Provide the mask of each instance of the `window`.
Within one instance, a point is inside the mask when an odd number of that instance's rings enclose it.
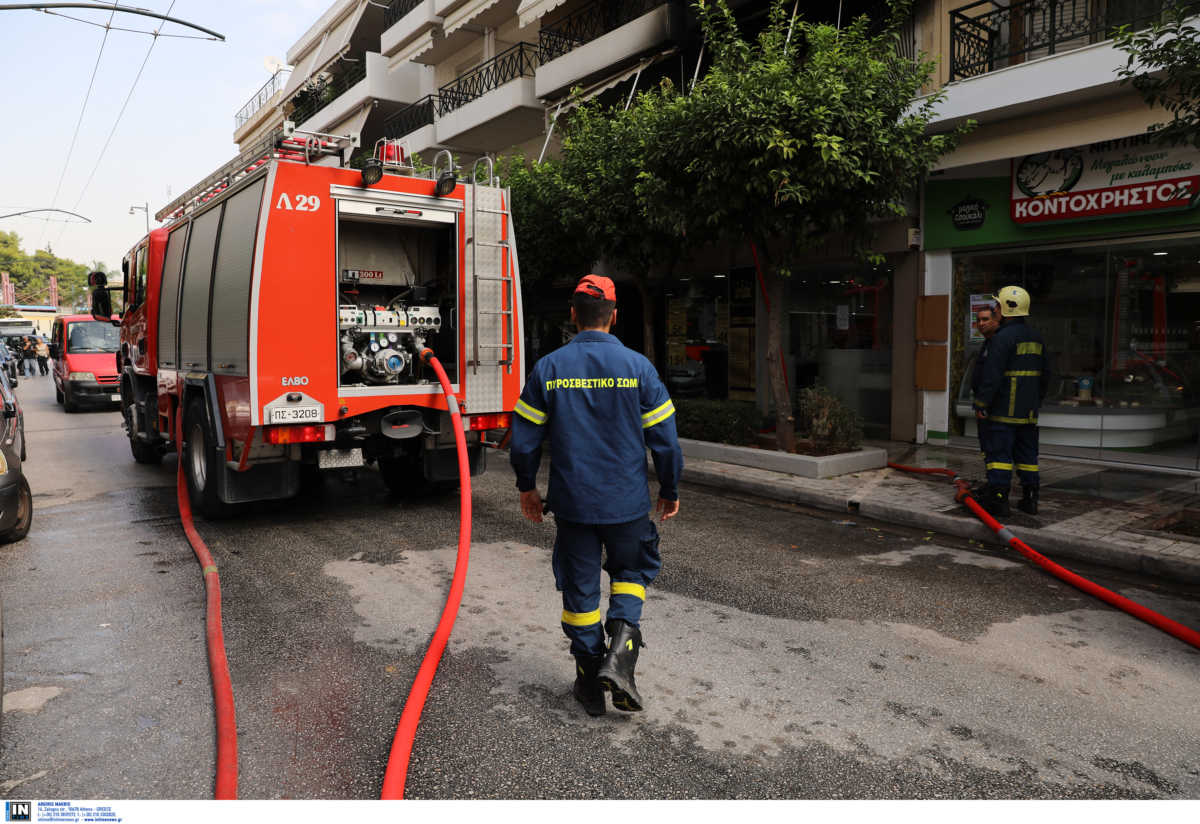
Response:
[[[73,354],[88,353],[116,353],[119,348],[119,328],[106,321],[76,321],[67,324],[66,339],[66,351]]]

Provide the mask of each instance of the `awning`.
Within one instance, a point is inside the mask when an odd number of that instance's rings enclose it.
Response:
[[[306,60],[304,66],[293,71],[284,90],[283,99],[287,100],[307,81],[324,70],[345,52],[349,45],[350,39],[368,5],[367,0],[359,0],[352,8],[350,12],[328,27],[318,46],[311,50],[313,57]]]
[[[555,102],[547,103],[547,108],[553,107],[552,115],[560,112],[567,111],[585,102],[633,77],[652,65],[678,53],[678,49],[673,47],[662,52],[645,57],[623,71],[596,82],[581,90],[577,96],[566,95]]]
[[[443,24],[444,36],[448,38],[454,32],[473,21],[476,17],[497,4],[501,0],[469,0],[466,4],[457,10],[452,12],[445,17]]]
[[[523,28],[530,25],[555,8],[563,4],[567,0],[522,0],[517,12],[519,19],[519,26]]]
[[[335,124],[330,125],[322,129],[325,133],[341,136],[352,135],[360,135],[363,127],[372,110],[374,104],[373,100],[367,100],[357,111]]]
[[[434,47],[436,27],[421,34],[405,47],[394,54],[389,60],[389,71],[397,69],[429,51]]]

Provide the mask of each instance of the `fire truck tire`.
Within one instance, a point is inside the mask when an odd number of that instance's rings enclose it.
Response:
[[[136,463],[148,465],[159,465],[162,461],[163,453],[157,444],[147,442],[136,437],[133,422],[133,407],[126,407],[123,411],[130,443],[131,453]]]
[[[217,489],[217,473],[225,470],[217,451],[215,437],[210,426],[203,402],[200,398],[194,398],[187,406],[184,418],[184,447],[181,459],[184,463],[184,473],[191,505],[194,511],[200,512],[206,519],[213,520],[228,517],[232,512],[232,507],[220,499]]]

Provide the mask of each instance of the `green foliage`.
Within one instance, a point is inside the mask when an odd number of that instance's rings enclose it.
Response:
[[[910,61],[896,56],[895,31],[910,10],[910,0],[893,3],[890,25],[878,34],[870,34],[868,17],[860,17],[841,29],[797,18],[788,40],[792,3],[772,0],[767,25],[754,43],[742,39],[726,0],[697,0],[696,5],[714,63],[687,95],[667,85],[638,99],[644,118],[656,125],[654,138],[642,144],[647,156],[638,194],[656,206],[646,214],[663,227],[697,236],[716,235],[734,240],[753,239],[770,260],[785,268],[795,251],[813,245],[834,232],[845,232],[864,256],[870,256],[871,222],[881,216],[902,215],[924,172],[957,142],[958,133],[928,135],[925,128],[940,97],[936,94],[915,102],[936,65],[928,59]]]
[[[87,302],[87,273],[96,269],[108,270],[98,261],[93,261],[91,267],[58,257],[45,250],[38,250],[32,254],[27,254],[20,248],[20,238],[16,233],[0,231],[0,270],[9,272],[14,285],[18,303],[46,304],[49,299],[49,278],[56,275],[58,282],[60,306],[68,307]]]
[[[796,421],[799,436],[813,440],[813,444],[819,451],[832,453],[858,450],[863,440],[862,419],[825,386],[818,386],[800,390]]]
[[[573,200],[563,179],[561,165],[553,161],[532,164],[521,154],[500,159],[496,171],[504,186],[511,188],[513,216],[523,285],[534,285],[561,277],[577,278],[587,273],[591,264],[597,257],[583,227],[584,220],[577,201]]]
[[[679,437],[735,445],[750,445],[754,443],[762,421],[757,406],[749,402],[682,398],[675,401],[677,429]]]
[[[1115,35],[1115,46],[1128,54],[1126,65],[1118,70],[1122,83],[1133,86],[1150,106],[1160,106],[1171,115],[1171,121],[1153,124],[1149,129],[1165,145],[1190,145],[1200,148],[1200,28],[1193,18],[1199,10],[1195,2],[1177,3],[1165,11],[1162,19],[1135,33],[1129,26],[1122,26]],[[1192,18],[1191,23],[1185,23],[1190,14]]]

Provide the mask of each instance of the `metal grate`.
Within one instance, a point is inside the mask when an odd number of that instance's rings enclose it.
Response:
[[[427,95],[391,116],[384,123],[384,136],[388,138],[402,138],[427,125],[432,125],[435,121],[434,114],[438,99],[436,95]]]
[[[353,61],[342,61],[347,68],[327,82],[312,81],[292,98],[294,105],[290,118],[295,123],[302,124],[323,108],[331,103],[365,77],[366,73],[366,54],[361,54]]]
[[[539,63],[538,47],[530,43],[520,42],[438,90],[436,107],[438,116],[444,115],[519,77],[533,77]]]
[[[1124,25],[1140,28],[1163,16],[1176,0],[1109,0],[1105,4],[1094,0],[1013,0],[1005,6],[993,0],[979,0],[950,12],[951,36],[950,81],[972,77],[1041,57],[1099,42],[1109,38],[1117,27]],[[1200,2],[1185,2],[1182,8],[1193,11],[1200,10]]]
[[[267,82],[235,115],[235,131],[252,118],[254,114],[258,111],[278,92],[283,88],[286,80],[292,69],[279,69]]]
[[[664,0],[598,0],[540,30],[538,48],[541,62],[547,62],[608,33],[664,4]]]
[[[389,4],[386,11],[386,26],[390,27],[401,19],[421,4],[425,0],[393,0]]]

